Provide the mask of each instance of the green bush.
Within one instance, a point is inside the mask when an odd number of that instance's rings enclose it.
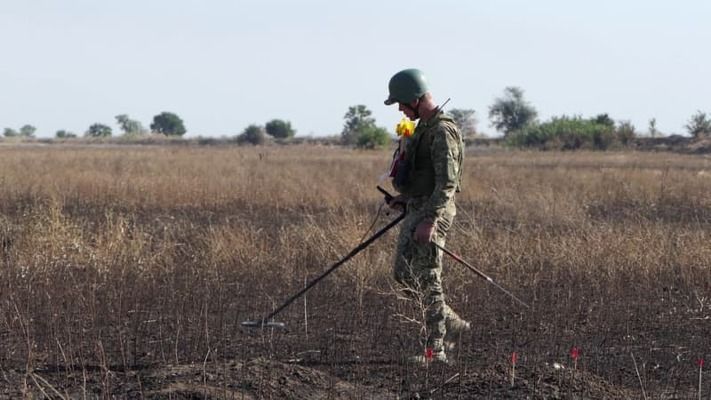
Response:
[[[629,122],[622,123],[619,128],[615,129],[614,123],[605,113],[594,118],[584,119],[578,116],[570,117],[566,116],[558,117],[553,117],[550,121],[533,125],[517,131],[510,135],[508,143],[516,147],[532,147],[544,149],[551,149],[572,150],[586,148],[602,150],[608,149],[617,143],[628,144],[635,135],[634,128]]]
[[[11,128],[4,128],[4,131],[3,136],[8,137],[16,137],[20,135],[17,131]]]
[[[371,149],[382,148],[388,145],[391,141],[391,136],[385,128],[374,126],[370,126],[366,127],[363,127],[360,131],[357,138],[357,147]]]
[[[74,133],[63,129],[57,131],[55,137],[61,139],[75,138],[78,136]]]
[[[91,125],[84,135],[87,137],[112,137],[112,129],[108,126],[100,123],[96,123]]]
[[[263,127],[258,125],[252,124],[245,128],[245,129],[241,135],[237,136],[237,143],[242,144],[263,145],[266,141],[266,135],[265,131]]]
[[[265,127],[266,133],[275,138],[280,138],[284,139],[293,137],[295,135],[295,131],[292,127],[290,122],[278,119],[274,119],[266,123]]]

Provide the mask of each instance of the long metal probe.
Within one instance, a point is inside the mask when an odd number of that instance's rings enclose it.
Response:
[[[479,276],[486,280],[491,284],[515,300],[519,303],[527,308],[530,308],[530,306],[517,297],[507,290],[498,284],[490,277],[477,269],[464,260],[458,255],[445,248],[445,247],[440,245],[435,242],[432,242],[435,246],[444,252],[457,261],[465,266]]]

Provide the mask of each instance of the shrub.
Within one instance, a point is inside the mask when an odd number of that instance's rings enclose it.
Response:
[[[100,123],[96,123],[91,125],[84,135],[87,137],[110,137],[112,134],[112,129],[108,126]]]
[[[252,124],[245,128],[245,129],[241,135],[237,136],[237,142],[241,144],[263,145],[266,141],[266,134],[264,128],[258,125]]]
[[[578,116],[573,117],[563,116],[561,117],[554,117],[548,122],[533,125],[513,133],[507,143],[516,147],[535,147],[545,149],[552,149],[573,150],[583,148],[593,148],[603,150],[609,148],[616,140],[616,134],[614,126],[610,126],[609,121],[598,118],[584,119]]]
[[[275,138],[292,138],[295,134],[295,130],[291,127],[291,123],[289,121],[285,121],[278,119],[274,119],[266,123],[265,127],[266,133]]]
[[[357,139],[357,147],[371,149],[382,148],[388,145],[391,141],[391,136],[385,128],[374,126],[370,126],[364,128],[361,130]]]
[[[72,132],[67,131],[62,129],[63,130],[58,130],[55,135],[57,139],[58,138],[75,138],[78,136]]]

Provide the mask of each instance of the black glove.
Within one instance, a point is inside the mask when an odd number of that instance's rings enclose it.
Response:
[[[392,209],[396,210],[401,211],[401,212],[405,210],[407,203],[407,197],[404,195],[398,195],[396,196],[391,198],[389,202],[386,202],[389,206]]]

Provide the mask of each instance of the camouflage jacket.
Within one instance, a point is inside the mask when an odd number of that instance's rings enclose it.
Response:
[[[463,161],[463,142],[459,131],[453,120],[441,112],[426,121],[420,120],[412,137],[408,139],[405,149],[403,170],[393,181],[393,186],[401,193],[412,199],[419,199],[420,209],[425,218],[430,218],[434,221],[442,217],[447,208],[452,208],[455,192],[459,191]]]

